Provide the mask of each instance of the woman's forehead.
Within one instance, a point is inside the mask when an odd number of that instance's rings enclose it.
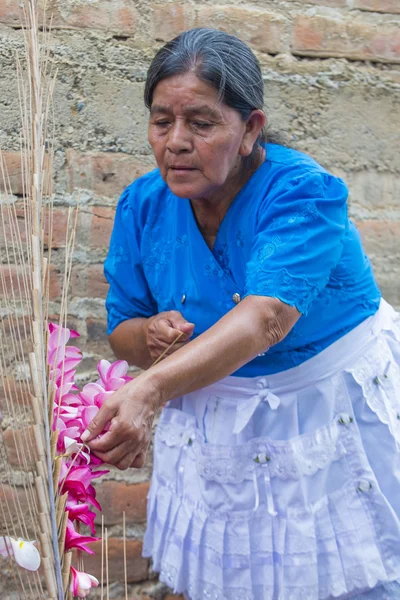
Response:
[[[218,91],[209,83],[198,78],[193,72],[171,76],[160,81],[155,88],[153,95],[150,111],[151,115],[163,113],[164,114],[182,114],[189,117],[194,114],[207,116],[210,118],[220,118],[228,111],[229,113],[232,109],[222,102]]]
[[[213,118],[217,118],[221,116],[221,111],[219,108],[220,104],[215,102],[208,104],[200,103],[186,104],[182,104],[178,101],[175,103],[163,104],[157,104],[153,103],[150,110],[151,115],[160,113],[167,114],[174,113],[178,107],[185,116],[200,115],[207,116]]]
[[[155,87],[153,94],[152,104],[166,104],[171,103],[175,104],[175,101],[183,101],[187,104],[198,104],[200,99],[202,99],[201,104],[213,105],[217,103],[219,99],[219,95],[218,90],[209,83],[198,78],[193,72],[175,75],[162,79]]]

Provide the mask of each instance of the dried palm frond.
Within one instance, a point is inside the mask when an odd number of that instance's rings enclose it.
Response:
[[[0,235],[2,264],[0,271],[0,372],[5,403],[3,429],[13,439],[19,471],[12,470],[5,452],[5,444],[0,442],[0,459],[3,467],[0,483],[0,539],[9,557],[9,572],[18,585],[20,596],[27,598],[63,599],[68,586],[70,555],[64,553],[63,541],[66,527],[65,496],[58,494],[59,465],[55,459],[57,432],[53,430],[54,386],[47,363],[49,295],[52,275],[51,248],[53,213],[51,178],[53,157],[52,138],[52,102],[55,74],[52,70],[46,43],[47,32],[39,33],[37,0],[27,0],[23,8],[25,53],[16,57],[18,87],[21,112],[21,156],[22,198],[13,196],[4,156],[0,150],[0,187],[3,191],[0,204]],[[64,324],[66,317],[66,301],[75,231],[75,219],[70,215],[65,248],[65,272],[61,295],[60,325]],[[34,551],[26,542],[35,539],[40,547],[43,578],[36,572],[28,573],[18,568],[18,547],[28,553]]]
[[[66,346],[68,339],[79,335],[67,329],[67,300],[76,230],[76,211],[69,210],[65,235],[63,275],[59,295],[58,323],[49,323],[49,309],[53,286],[52,244],[53,217],[52,177],[54,128],[53,99],[55,72],[50,59],[46,18],[42,10],[40,28],[38,23],[39,0],[24,0],[21,16],[25,44],[23,53],[16,57],[16,76],[21,114],[20,156],[22,194],[14,196],[7,169],[7,162],[0,149],[0,383],[4,400],[0,421],[0,554],[7,559],[7,568],[0,562],[1,573],[13,581],[19,597],[31,600],[70,600],[73,596],[86,597],[91,587],[99,585],[96,578],[84,572],[82,550],[88,552],[86,544],[99,539],[79,534],[79,520],[88,525],[94,534],[94,513],[85,502],[98,506],[90,481],[105,472],[92,470],[102,462],[85,450],[78,433],[74,439],[67,437],[69,412],[90,418],[101,402],[100,398],[131,379],[127,374],[128,363],[100,361],[98,368],[100,379],[97,385],[96,406],[79,406],[86,391],[73,395],[79,389],[74,384],[74,367],[82,358],[78,348]],[[109,580],[107,531],[102,520],[103,537],[101,561],[102,596],[104,586],[109,599]],[[125,595],[128,599],[124,514],[123,518]],[[73,567],[71,548],[75,548],[77,568]],[[88,403],[89,395],[93,399],[93,383],[84,400]],[[7,448],[16,454],[11,461]],[[43,568],[38,571],[39,559]],[[74,498],[73,488],[79,492]],[[83,487],[86,497],[81,498]]]

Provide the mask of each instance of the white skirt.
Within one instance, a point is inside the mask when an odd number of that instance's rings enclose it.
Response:
[[[318,355],[295,368],[267,377],[247,378],[229,377],[213,385],[170,402],[162,412],[155,439],[155,463],[148,505],[148,522],[143,553],[153,558],[153,567],[169,587],[193,600],[317,600],[357,598],[382,600],[400,597],[400,537],[400,318],[386,302],[382,301],[378,312]]]

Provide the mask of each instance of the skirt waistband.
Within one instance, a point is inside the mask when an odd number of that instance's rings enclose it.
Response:
[[[229,376],[204,389],[205,393],[211,390],[213,394],[227,394],[231,397],[252,395],[257,387],[270,389],[277,393],[288,392],[306,387],[320,380],[331,376],[340,371],[350,367],[354,360],[362,354],[365,350],[376,338],[382,330],[392,330],[393,319],[397,316],[396,312],[383,298],[376,313],[364,321],[348,333],[318,354],[300,365],[273,375],[248,378]]]

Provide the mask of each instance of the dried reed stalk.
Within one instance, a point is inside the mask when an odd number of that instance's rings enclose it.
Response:
[[[68,516],[65,510],[67,495],[59,492],[58,483],[62,460],[56,457],[57,432],[53,430],[53,405],[55,385],[49,376],[47,353],[53,223],[52,177],[54,124],[52,109],[55,74],[52,70],[48,43],[49,29],[39,32],[39,0],[24,0],[21,17],[25,46],[24,54],[16,57],[18,95],[21,117],[20,155],[23,197],[14,197],[4,157],[0,149],[0,209],[0,244],[3,263],[0,267],[0,381],[3,391],[6,422],[13,425],[12,432],[16,455],[21,471],[15,472],[8,463],[0,427],[0,464],[3,468],[0,478],[0,536],[37,540],[40,544],[45,587],[38,572],[26,572],[16,567],[11,557],[9,562],[14,582],[22,599],[71,600],[73,596],[69,589],[71,552],[64,553],[65,530]],[[68,293],[77,223],[77,211],[69,210],[64,255],[64,272],[59,309],[59,325],[66,326]],[[110,598],[109,578],[108,533],[102,516],[101,533],[101,598]],[[125,512],[123,518],[125,599],[128,599]],[[161,359],[180,338],[181,334],[156,362]],[[78,554],[79,568],[83,569],[83,558]],[[79,451],[70,466],[76,461]]]
[[[53,159],[52,140],[52,101],[55,78],[51,65],[47,29],[40,33],[38,24],[39,0],[26,0],[23,6],[21,18],[24,25],[24,55],[16,57],[18,91],[21,113],[21,141],[20,146],[23,198],[14,197],[4,158],[0,149],[0,189],[4,190],[0,198],[0,239],[3,264],[0,273],[0,373],[7,421],[11,424],[18,463],[23,473],[15,473],[8,463],[4,451],[0,452],[0,460],[4,470],[0,479],[0,492],[6,501],[0,503],[0,535],[28,540],[33,538],[39,541],[47,592],[43,587],[39,573],[24,573],[10,560],[13,576],[23,597],[64,600],[68,589],[70,553],[63,557],[67,516],[64,512],[65,496],[59,496],[57,486],[61,461],[55,460],[57,432],[52,432],[54,383],[50,381],[47,363],[47,349],[51,261],[51,237],[53,229],[52,170]],[[67,291],[71,273],[72,256],[75,237],[76,220],[70,212],[66,236],[64,276],[60,310],[60,325],[65,325],[67,313]]]

